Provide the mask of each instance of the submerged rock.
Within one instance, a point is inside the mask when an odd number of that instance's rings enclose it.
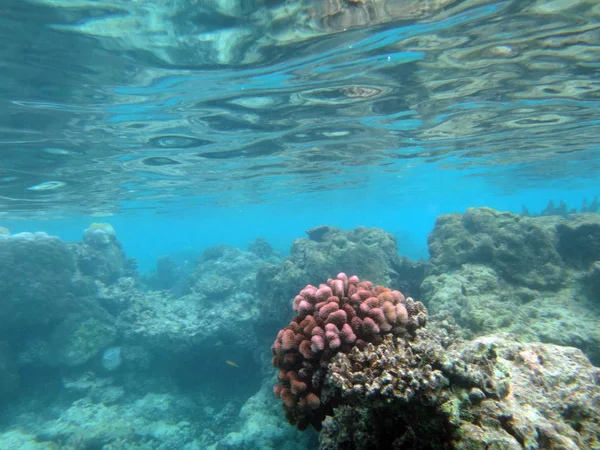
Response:
[[[519,342],[509,335],[493,335],[447,345],[445,332],[420,330],[416,340],[409,345],[401,339],[388,336],[381,345],[338,355],[330,365],[327,385],[331,396],[341,396],[340,406],[336,409],[334,417],[326,419],[321,434],[321,449],[352,448],[358,450],[385,448],[437,449],[473,449],[477,448],[528,449],[558,448],[567,449],[596,448],[600,443],[600,369],[594,367],[579,349],[548,344]]]
[[[44,362],[54,365],[80,366],[89,361],[104,349],[110,346],[116,338],[116,330],[113,317],[99,309],[96,314],[84,315],[70,315],[55,328],[49,339],[49,353]]]
[[[135,261],[127,259],[125,253],[113,227],[109,224],[101,223],[93,223],[83,232],[83,242],[71,243],[70,248],[75,258],[77,268],[80,276],[87,277],[100,281],[106,284],[111,284],[121,277],[132,275],[135,269]]]
[[[13,235],[0,234],[0,299],[0,328],[3,332],[51,323],[63,317],[72,309],[69,293],[72,286],[72,280],[75,270],[74,261],[67,245],[58,238],[44,233],[21,233]]]
[[[247,248],[248,252],[252,253],[264,260],[269,260],[278,259],[279,256],[266,239],[262,238],[258,238],[253,241],[249,243]]]
[[[7,343],[0,341],[0,400],[10,396],[19,388],[20,378],[17,365],[11,350]]]
[[[494,269],[502,278],[514,284],[532,288],[552,288],[560,286],[564,280],[563,262],[556,248],[556,237],[552,226],[548,226],[548,222],[540,219],[528,218],[515,214],[498,212],[489,208],[470,208],[463,214],[442,215],[437,218],[435,226],[428,239],[431,266],[430,273],[434,274],[445,273],[459,268],[465,263],[485,265]]]
[[[533,218],[495,211],[488,208],[470,208],[463,214],[441,215],[428,239],[431,258],[426,277],[421,286],[421,298],[432,314],[451,314],[458,324],[478,334],[485,334],[501,331],[514,333],[524,339],[577,347],[585,351],[593,362],[600,362],[600,311],[597,298],[600,284],[596,267],[600,261],[600,214],[575,214],[566,219],[558,216]]]

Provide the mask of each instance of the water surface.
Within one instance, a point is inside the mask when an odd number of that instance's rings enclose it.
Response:
[[[181,211],[198,204],[236,206],[334,191],[393,196],[399,200],[437,195],[446,178],[457,193],[485,185],[501,196],[536,188],[584,189],[594,186],[599,164],[600,6],[596,1],[422,1],[322,2],[128,1],[4,0],[0,17],[0,210],[11,217],[55,217],[68,212],[101,215],[143,208],[158,211]]]

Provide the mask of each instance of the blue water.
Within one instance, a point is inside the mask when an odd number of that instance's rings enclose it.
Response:
[[[452,189],[452,182],[446,179],[431,182],[439,191],[436,196],[428,193],[427,200],[421,200],[418,196],[407,201],[401,196],[380,196],[375,185],[370,192],[356,191],[351,194],[332,192],[265,205],[242,205],[235,207],[198,207],[178,213],[164,214],[153,211],[142,211],[101,219],[113,225],[128,255],[136,258],[142,271],[153,270],[158,257],[171,254],[197,255],[207,248],[220,242],[245,249],[249,242],[264,236],[274,248],[284,256],[288,253],[291,242],[295,239],[306,236],[305,230],[324,224],[332,224],[343,229],[351,229],[357,226],[380,227],[397,236],[400,253],[413,259],[427,258],[427,236],[439,214],[461,212],[471,206],[492,206],[497,209],[519,213],[523,204],[531,211],[541,211],[551,198],[578,207],[583,198],[592,199],[595,193],[594,187],[586,190],[564,191],[557,189],[523,191],[517,196],[497,196],[485,185],[448,196],[448,191]],[[70,241],[80,241],[83,230],[99,218],[80,216],[58,221],[7,220],[2,222],[11,232],[32,231],[44,231]]]
[[[520,212],[522,204],[537,212],[551,199],[576,206],[597,193],[599,109],[593,21],[582,10],[523,5],[513,2],[483,2],[469,6],[440,1],[438,10],[420,10],[416,2],[394,14],[378,12],[366,17],[357,9],[340,11],[308,2],[286,11],[257,2],[253,7],[215,2],[200,6],[183,2],[110,2],[76,3],[40,0],[21,2],[4,2],[0,95],[2,170],[0,177],[1,223],[13,231],[43,229],[73,241],[93,221],[108,221],[115,226],[127,252],[147,270],[158,255],[190,246],[200,248],[219,242],[242,246],[257,236],[267,237],[282,254],[306,228],[325,223],[348,229],[357,225],[379,226],[403,236],[407,256],[426,257],[425,238],[438,214],[480,205]]]
[[[148,428],[158,427],[165,410],[173,424],[193,420],[155,393],[164,392],[182,411],[199,413],[202,443],[220,443],[219,427],[234,431],[240,407],[264,380],[264,352],[246,352],[237,342],[269,341],[256,326],[240,325],[241,335],[208,338],[187,354],[180,347],[196,341],[185,334],[208,309],[213,294],[234,309],[254,292],[245,283],[239,292],[210,294],[213,280],[228,274],[224,266],[240,272],[259,257],[251,253],[201,260],[190,292],[180,278],[169,293],[153,294],[151,274],[161,256],[171,256],[183,278],[193,272],[194,260],[207,248],[223,244],[243,249],[262,236],[284,258],[295,239],[306,238],[306,230],[323,224],[349,230],[361,226],[381,228],[397,237],[399,255],[415,260],[428,260],[427,238],[440,214],[463,212],[470,207],[488,207],[503,211],[540,213],[551,199],[577,209],[600,193],[600,23],[595,2],[411,0],[285,0],[3,0],[0,5],[0,226],[13,233],[41,231],[78,244],[92,223],[110,223],[128,258],[136,259],[141,289],[133,294],[99,270],[76,293],[84,298],[95,285],[111,285],[101,306],[119,319],[118,333],[132,332],[135,337],[107,339],[84,364],[56,368],[53,391],[60,397],[70,375],[97,371],[97,387],[109,401],[122,385],[131,390],[131,412],[151,410]],[[114,355],[156,325],[156,336],[170,336],[172,323],[177,358],[160,360],[156,364],[181,376],[184,387],[167,384],[132,365],[154,398],[133,378],[105,383],[96,360],[109,348]],[[47,340],[52,328],[22,332],[11,343],[10,353],[38,345],[36,332]],[[31,433],[29,397],[24,397],[15,422]],[[175,425],[164,446],[159,436],[150,448],[181,448]],[[70,397],[49,404],[62,419],[71,403]],[[114,244],[103,257],[126,271]],[[222,388],[230,376],[242,394]],[[236,404],[214,406],[221,394]],[[284,418],[266,414],[278,428]],[[68,393],[80,393],[79,379]],[[78,405],[83,423],[88,408]],[[253,304],[251,313],[259,316],[260,304]],[[207,356],[197,364],[195,350]],[[148,348],[162,347],[149,337]],[[194,397],[196,411],[184,402]],[[138,304],[122,306],[137,295]],[[4,349],[0,332],[0,367]],[[39,406],[40,418],[48,405]]]

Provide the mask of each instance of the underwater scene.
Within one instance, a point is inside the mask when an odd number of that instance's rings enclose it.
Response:
[[[589,0],[1,0],[0,9],[0,450],[437,450],[600,449],[600,1]]]

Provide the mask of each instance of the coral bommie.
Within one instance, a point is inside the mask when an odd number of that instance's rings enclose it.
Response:
[[[319,430],[324,417],[331,414],[334,406],[332,399],[325,401],[320,394],[331,358],[340,352],[348,353],[354,347],[363,348],[369,343],[380,344],[385,334],[401,335],[412,334],[416,329],[425,325],[426,317],[422,304],[405,298],[401,292],[380,286],[375,286],[369,281],[360,282],[357,276],[348,277],[343,272],[318,287],[308,285],[294,298],[293,305],[296,315],[287,327],[280,330],[272,347],[274,367],[279,369],[279,383],[274,386],[274,394],[281,399],[289,422],[303,431],[310,425]]]

